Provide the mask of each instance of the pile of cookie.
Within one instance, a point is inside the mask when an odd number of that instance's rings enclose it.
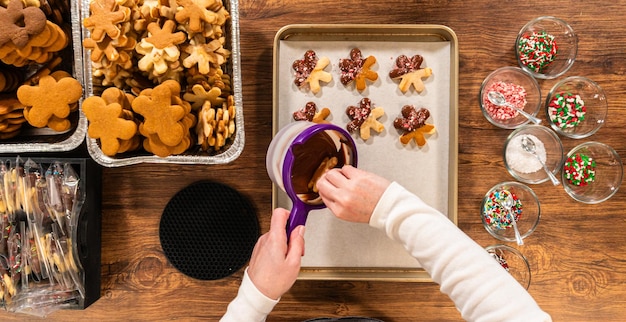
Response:
[[[48,127],[58,132],[64,132],[72,128],[71,115],[79,108],[77,103],[82,94],[82,85],[68,73],[58,69],[62,61],[61,52],[70,45],[69,19],[70,12],[68,0],[2,0],[0,7],[0,140],[15,137],[21,133],[22,125],[27,123],[36,128]]]
[[[314,50],[307,50],[302,58],[294,61],[292,65],[294,72],[294,84],[299,88],[317,94],[321,89],[321,82],[328,83],[332,80],[332,75],[325,70],[331,61],[326,57],[318,57]],[[360,93],[365,90],[369,82],[375,82],[378,78],[378,73],[371,68],[376,62],[376,58],[370,55],[364,58],[359,48],[352,48],[348,58],[339,59],[340,81],[344,86],[349,86],[354,83],[354,88]],[[426,145],[426,136],[435,133],[435,127],[431,124],[427,124],[426,120],[430,117],[430,112],[425,108],[416,109],[414,105],[406,105],[402,107],[400,115],[393,120],[394,127],[401,132],[400,142],[405,145],[414,140],[418,146]],[[372,101],[365,96],[355,105],[348,106],[345,111],[350,120],[346,127],[349,132],[358,132],[362,140],[368,140],[371,136],[371,131],[381,133],[384,129],[384,125],[377,120],[385,114],[384,109],[379,106],[374,107]],[[432,69],[428,67],[422,67],[423,59],[422,55],[415,55],[411,57],[400,55],[396,59],[394,68],[389,72],[390,79],[399,81],[398,88],[405,94],[412,86],[419,94],[426,88],[422,79],[432,76]],[[326,118],[331,114],[327,106],[318,111],[315,102],[307,102],[306,106],[292,113],[294,120],[299,121],[305,120],[318,123],[327,122]]]
[[[87,135],[98,140],[103,153],[109,156],[142,149],[161,157],[184,153],[196,146],[209,154],[220,153],[235,136],[235,102],[230,78],[225,67],[232,54],[225,46],[230,13],[221,0],[90,0],[89,16],[82,21],[89,34],[83,41],[84,48],[89,51],[95,87],[94,92],[102,93],[84,101],[83,110],[89,122]],[[110,99],[105,92],[112,87],[120,89],[125,95],[119,95],[125,102]]]

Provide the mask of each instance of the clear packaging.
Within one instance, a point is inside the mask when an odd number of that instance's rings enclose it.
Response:
[[[22,159],[18,157],[0,161],[0,214],[3,238],[0,243],[0,307],[10,312],[21,313],[38,316],[45,316],[57,310],[69,308],[83,308],[95,301],[94,292],[99,295],[99,260],[100,236],[93,231],[100,230],[98,209],[93,201],[95,196],[90,196],[91,203],[86,204],[88,183],[99,185],[97,178],[88,176],[87,159],[68,159],[60,160],[38,159]],[[98,257],[95,262],[91,252]],[[99,189],[89,191],[99,193]]]

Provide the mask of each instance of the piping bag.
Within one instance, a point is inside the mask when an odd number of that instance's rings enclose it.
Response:
[[[357,166],[357,152],[355,142],[347,131],[335,125],[326,123],[316,123],[305,121],[297,121],[289,124],[281,129],[274,137],[269,146],[266,157],[266,169],[271,180],[286,193],[292,202],[292,207],[286,229],[288,239],[294,229],[300,225],[305,225],[309,212],[316,209],[321,209],[326,207],[317,191],[316,182],[326,171],[332,168],[340,168],[345,165]]]

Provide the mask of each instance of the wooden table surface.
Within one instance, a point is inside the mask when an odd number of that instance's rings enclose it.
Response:
[[[198,180],[213,180],[230,185],[250,198],[257,209],[262,231],[268,231],[271,208],[271,185],[264,164],[266,150],[271,140],[272,118],[272,47],[274,35],[284,25],[298,23],[440,24],[453,28],[459,40],[459,154],[458,221],[460,228],[483,246],[499,243],[482,227],[479,209],[482,196],[494,184],[513,179],[505,169],[501,155],[502,143],[510,131],[494,127],[482,115],[476,98],[483,78],[498,67],[516,65],[513,45],[518,31],[528,21],[540,15],[553,15],[568,21],[579,36],[579,51],[574,67],[564,76],[581,75],[597,81],[606,91],[609,104],[608,119],[605,125],[589,139],[610,144],[622,157],[626,157],[626,86],[626,25],[623,20],[626,10],[618,1],[603,1],[599,4],[577,1],[492,1],[410,0],[383,2],[353,0],[335,1],[268,0],[264,1],[241,0],[239,5],[246,142],[244,151],[238,159],[227,165],[142,165],[103,169],[102,244],[102,273],[101,298],[84,311],[61,311],[47,317],[56,320],[218,320],[237,291],[242,272],[217,281],[201,281],[186,277],[169,264],[160,246],[158,234],[159,219],[166,203],[179,190]],[[530,262],[532,274],[530,292],[555,321],[626,321],[626,245],[625,222],[626,189],[621,189],[609,200],[597,205],[576,203],[562,189],[547,183],[532,186],[542,202],[542,218],[537,230],[520,246],[509,244],[521,250]],[[268,321],[299,321],[315,317],[367,316],[389,321],[454,321],[462,319],[453,304],[434,283],[327,281],[298,281],[269,315]],[[557,80],[539,80],[544,96]],[[566,152],[582,141],[563,138]],[[26,316],[9,314],[8,318],[19,320]]]

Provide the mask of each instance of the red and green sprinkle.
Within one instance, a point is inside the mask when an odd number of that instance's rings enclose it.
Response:
[[[505,258],[502,256],[493,252],[495,253],[491,253],[491,255],[508,273],[509,271],[509,266]]]
[[[516,221],[519,220],[522,214],[522,204],[517,195],[506,189],[500,189],[502,190],[497,190],[490,193],[487,200],[484,204],[483,211],[484,221],[493,229],[506,229],[512,227],[511,216],[508,215],[507,210],[502,204],[510,194],[514,201],[511,212]]]
[[[563,169],[565,177],[570,183],[576,186],[585,186],[591,183],[595,180],[596,170],[596,164],[595,160],[591,157],[587,155],[583,154],[575,154],[575,155],[568,157],[564,165]]]
[[[562,93],[557,93],[549,103],[548,108],[548,113],[551,121],[558,127],[562,129],[572,128],[578,126],[581,122],[585,120],[586,108],[585,103],[580,95],[567,92],[560,92]]]
[[[542,73],[548,65],[554,61],[557,55],[558,47],[554,36],[544,31],[539,32],[534,32],[531,34],[526,34],[521,37],[518,43],[518,51],[520,62],[534,72],[538,73]]]

